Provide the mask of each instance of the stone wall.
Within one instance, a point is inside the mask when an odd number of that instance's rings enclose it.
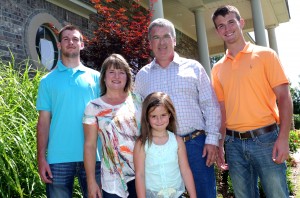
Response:
[[[176,43],[175,51],[182,56],[186,58],[195,59],[195,60],[199,60],[199,57],[197,47],[197,42],[196,42],[192,39],[184,34],[176,30],[176,36],[177,34]]]
[[[79,27],[82,31],[84,35],[89,37],[92,36],[92,29],[88,19],[85,18],[66,10],[44,0],[1,0],[0,17],[0,55],[3,60],[11,60],[9,49],[13,53],[16,60],[18,62],[27,58],[30,56],[26,51],[25,42],[26,37],[25,34],[26,25],[28,25],[30,21],[36,14],[41,13],[48,13],[54,17],[63,25],[70,23],[75,25]]]

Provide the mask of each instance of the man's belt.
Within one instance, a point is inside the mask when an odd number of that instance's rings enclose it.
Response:
[[[277,125],[275,122],[274,124],[260,128],[243,132],[240,132],[232,130],[226,129],[226,135],[233,136],[240,139],[247,139],[256,137],[273,131],[276,129],[277,129]]]
[[[188,141],[195,138],[196,137],[200,135],[205,134],[205,131],[203,130],[197,130],[193,131],[193,132],[186,135],[182,136],[184,142]]]

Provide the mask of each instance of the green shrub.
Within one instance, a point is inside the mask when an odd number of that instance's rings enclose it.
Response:
[[[300,145],[300,131],[298,130],[292,130],[290,131],[290,135],[289,142],[290,152],[293,153],[297,152],[298,149],[299,151]]]
[[[295,129],[300,129],[300,114],[293,114],[294,124]]]

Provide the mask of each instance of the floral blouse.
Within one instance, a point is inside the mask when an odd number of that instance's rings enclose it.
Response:
[[[93,100],[87,105],[83,119],[84,124],[98,124],[98,133],[100,136],[102,143],[101,177],[102,189],[108,193],[117,195],[121,197],[127,197],[128,195],[126,183],[135,179],[135,174],[133,160],[133,151],[135,142],[140,133],[140,124],[141,106],[142,100],[140,96],[131,92],[123,104],[115,105],[111,105],[106,103],[100,98]]]

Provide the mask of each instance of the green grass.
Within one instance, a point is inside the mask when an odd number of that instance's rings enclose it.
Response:
[[[30,68],[28,61],[23,61],[19,66],[14,65],[14,59],[10,62],[4,62],[0,59],[0,145],[0,176],[1,180],[0,185],[0,197],[43,197],[44,186],[41,182],[37,171],[36,154],[36,144],[35,129],[37,117],[37,112],[35,109],[35,103],[38,84],[41,76],[40,72]],[[23,71],[16,68],[22,65]]]
[[[12,60],[9,62],[5,62],[0,59],[0,197],[6,198],[17,197],[32,197],[37,198],[42,197],[46,197],[45,192],[45,184],[41,182],[38,172],[36,154],[36,128],[38,113],[35,106],[39,82],[45,72],[31,68],[29,61],[27,60],[16,65],[12,54]],[[82,197],[79,188],[78,181],[76,178],[73,197]]]
[[[39,82],[41,77],[46,73],[32,68],[27,60],[15,66],[13,56],[11,62],[5,62],[0,59],[0,197],[6,198],[15,197],[32,197],[37,198],[42,197],[46,197],[45,192],[45,185],[41,181],[38,173],[36,155],[36,128],[38,113],[35,106]],[[75,188],[73,197],[82,197],[79,189],[78,180],[75,180]]]

